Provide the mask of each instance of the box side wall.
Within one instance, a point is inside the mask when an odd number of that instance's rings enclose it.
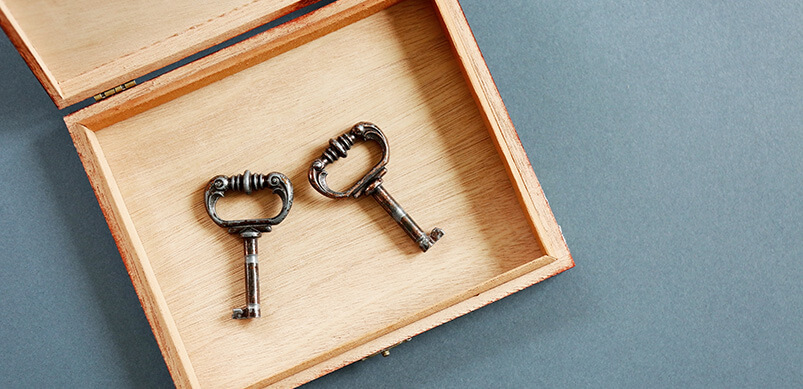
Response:
[[[172,377],[178,387],[198,387],[198,382],[166,303],[143,249],[137,244],[138,238],[123,201],[110,170],[92,131],[79,124],[68,124],[70,134],[107,222],[145,313]]]
[[[518,189],[522,206],[532,221],[533,230],[539,238],[546,253],[573,266],[573,262],[564,238],[547,202],[544,194],[494,81],[461,8],[457,0],[433,0],[445,32],[449,37],[468,83],[499,152],[507,162],[508,172],[512,182]]]
[[[414,320],[402,321],[397,329],[344,352],[329,359],[311,366],[292,375],[281,376],[277,382],[274,378],[258,383],[255,387],[267,386],[282,387],[298,386],[362,359],[394,346],[415,336],[480,308],[541,281],[567,269],[564,263],[558,263],[555,257],[545,256],[476,287],[448,302],[448,306],[433,307],[430,314]]]

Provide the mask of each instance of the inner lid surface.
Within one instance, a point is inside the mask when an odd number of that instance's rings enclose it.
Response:
[[[0,6],[5,15],[4,28],[13,30],[12,39],[24,55],[35,72],[54,100],[60,107],[69,105],[143,75],[305,6],[317,2],[310,0],[131,0],[103,1],[81,0],[64,1],[44,0],[0,0]]]

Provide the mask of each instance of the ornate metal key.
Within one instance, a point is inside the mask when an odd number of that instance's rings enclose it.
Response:
[[[285,219],[293,203],[293,188],[291,182],[285,175],[275,172],[266,175],[252,174],[247,169],[244,174],[230,177],[218,176],[211,180],[205,192],[205,203],[207,212],[212,220],[221,227],[227,228],[229,233],[238,234],[243,238],[245,262],[246,303],[243,308],[233,309],[232,319],[243,319],[258,318],[261,314],[259,302],[258,255],[257,241],[263,232],[270,232],[273,225],[277,225]],[[282,207],[280,213],[272,218],[265,219],[223,220],[217,216],[215,207],[218,200],[223,197],[226,191],[237,191],[249,194],[260,189],[270,189],[282,199]]]
[[[393,198],[383,186],[382,176],[386,174],[387,170],[386,165],[389,159],[389,147],[386,137],[378,127],[372,123],[362,122],[353,126],[350,131],[329,141],[329,146],[320,157],[313,162],[309,171],[309,180],[312,186],[320,193],[330,198],[359,197],[365,194],[371,195],[382,207],[405,231],[419,246],[422,251],[426,252],[445,233],[441,229],[436,227],[427,235]],[[347,157],[347,153],[357,140],[362,141],[374,141],[381,146],[383,155],[382,160],[376,165],[361,179],[350,188],[343,192],[335,191],[329,188],[326,182],[327,173],[324,168],[338,159]]]

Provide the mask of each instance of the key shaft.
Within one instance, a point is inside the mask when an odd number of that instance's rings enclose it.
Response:
[[[258,263],[258,239],[262,234],[255,231],[246,231],[240,234],[243,238],[244,250],[244,262],[246,295],[246,304],[243,308],[233,309],[232,318],[237,319],[241,319],[260,318],[261,312],[259,301],[259,286]]]
[[[411,239],[417,243],[422,251],[426,252],[436,241],[442,237],[444,233],[441,229],[436,227],[428,234],[408,215],[400,205],[383,186],[381,180],[377,180],[372,186],[371,195],[380,205],[397,223],[408,235]]]

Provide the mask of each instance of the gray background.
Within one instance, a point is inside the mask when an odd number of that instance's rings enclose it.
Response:
[[[799,1],[745,2],[675,1],[462,1],[465,11],[578,266],[551,279],[421,335],[392,351],[392,357],[359,362],[311,383],[308,387],[587,387],[705,386],[803,387],[803,267],[803,9]],[[57,110],[7,39],[0,38],[0,197],[0,387],[169,387],[172,383],[65,127]]]

